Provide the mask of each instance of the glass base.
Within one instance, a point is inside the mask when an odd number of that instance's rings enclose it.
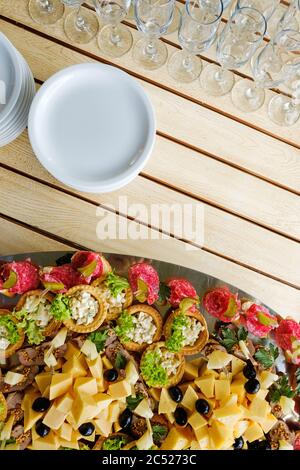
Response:
[[[49,0],[48,5],[43,7],[40,0],[29,0],[28,7],[29,13],[32,19],[37,23],[47,25],[55,24],[58,20],[62,18],[64,14],[64,6],[60,0]]]
[[[90,11],[86,9],[81,8],[79,14],[78,14],[77,10],[72,12],[66,17],[64,25],[65,34],[71,42],[82,44],[89,43],[96,35],[98,31],[99,27],[98,19],[95,14]]]
[[[153,70],[157,69],[166,63],[168,55],[167,49],[165,45],[162,41],[158,40],[154,42],[155,45],[153,49],[153,54],[149,48],[149,40],[146,38],[142,38],[136,43],[133,49],[133,58],[137,64],[146,69]],[[148,46],[148,52],[146,51]]]
[[[199,57],[195,56],[190,56],[187,58],[185,53],[181,50],[174,53],[170,58],[168,64],[168,70],[171,77],[178,82],[189,83],[197,79],[201,73],[202,67],[202,63]]]
[[[99,47],[104,54],[113,57],[120,57],[130,50],[133,42],[132,34],[127,26],[119,24],[115,32],[113,33],[112,25],[107,25],[102,28],[98,36],[98,43]]]
[[[299,107],[293,107],[291,100],[289,97],[282,95],[278,95],[273,97],[269,103],[268,112],[270,119],[275,123],[279,125],[288,127],[293,125],[299,120],[300,116],[300,111]]]
[[[239,80],[235,85],[232,90],[231,95],[232,101],[235,106],[240,110],[244,112],[252,112],[259,109],[263,104],[265,100],[265,93],[263,89],[256,86],[254,82],[250,82],[249,80]]]
[[[165,35],[171,34],[177,31],[179,27],[181,15],[181,12],[178,6],[175,5],[174,10],[173,17],[172,21],[167,30],[165,34],[167,34]]]
[[[215,64],[211,64],[205,67],[200,77],[200,82],[202,87],[208,95],[221,96],[229,93],[233,86],[235,81],[233,72],[226,70],[224,70],[219,66]]]

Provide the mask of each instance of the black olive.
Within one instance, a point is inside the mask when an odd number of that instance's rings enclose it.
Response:
[[[56,260],[56,265],[59,266],[66,264],[69,264],[73,255],[73,253],[66,253],[66,254],[62,256]]]
[[[104,375],[105,380],[109,382],[115,382],[117,380],[118,376],[118,371],[116,369],[112,368],[105,371],[103,375]]]
[[[185,426],[188,418],[187,413],[185,409],[181,407],[177,407],[177,408],[174,413],[174,417],[176,422],[179,426]]]
[[[95,427],[93,423],[89,422],[85,423],[83,423],[78,429],[81,435],[86,436],[91,436],[93,433],[95,429]]]
[[[50,401],[48,398],[44,397],[39,397],[35,399],[32,405],[32,409],[37,412],[43,412],[49,409],[50,405]]]
[[[256,377],[256,371],[251,361],[247,361],[247,363],[243,370],[243,375],[248,379],[255,379]]]
[[[249,450],[259,450],[260,446],[260,441],[258,440],[256,440],[251,442],[247,442],[248,451]]]
[[[50,427],[49,427],[42,422],[42,419],[41,419],[37,421],[35,425],[35,429],[37,433],[40,437],[45,437],[49,434],[50,430]]]
[[[120,414],[119,419],[119,424],[124,431],[128,430],[130,428],[132,421],[132,417],[133,415],[131,411],[127,408]]]
[[[195,404],[196,409],[199,413],[203,415],[207,415],[208,414],[210,410],[210,406],[208,402],[204,399],[198,399]]]
[[[244,441],[242,437],[238,437],[240,438],[236,438],[233,445],[234,450],[240,450],[242,449],[244,445]]]
[[[181,402],[183,398],[183,394],[181,390],[178,386],[173,386],[168,389],[168,392],[172,400],[177,403]]]
[[[260,384],[258,380],[256,379],[250,379],[245,383],[244,387],[247,392],[247,393],[252,394],[256,394],[260,389]]]
[[[271,450],[271,445],[268,440],[262,440],[264,441],[260,441],[259,444],[258,449],[261,450]]]

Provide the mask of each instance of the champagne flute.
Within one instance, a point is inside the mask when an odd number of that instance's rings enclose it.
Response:
[[[100,30],[98,37],[98,44],[100,49],[107,55],[113,57],[120,57],[130,50],[133,41],[131,32],[129,28],[120,22],[125,19],[130,7],[131,0],[94,0],[97,14],[106,25]]]
[[[267,22],[269,20],[275,11],[280,2],[280,0],[237,0],[236,7],[234,8],[238,9],[246,7],[253,8],[257,10],[263,15]]]
[[[136,63],[147,69],[153,70],[159,68],[166,62],[168,54],[166,46],[159,38],[166,33],[172,21],[175,3],[175,0],[135,0],[135,16],[138,29],[145,34],[143,38],[137,41],[133,49],[133,57]]]
[[[98,19],[95,14],[86,8],[82,8],[82,4],[84,3],[84,0],[61,0],[64,5],[68,6],[73,8],[73,11],[67,15],[65,21],[64,26],[64,30],[66,35],[72,42],[76,43],[85,44],[91,41],[96,35],[98,31],[99,27]]]
[[[41,24],[50,25],[55,24],[58,20],[62,18],[64,13],[64,6],[60,0],[29,0],[28,5],[29,14],[33,20],[37,23]]]
[[[200,59],[197,55],[209,48],[212,44],[216,36],[223,11],[222,0],[187,0],[186,4],[186,8],[183,13],[178,33],[179,42],[181,46],[182,50],[175,52],[171,57],[168,64],[168,69],[171,76],[178,81],[188,83],[198,78],[202,69],[202,63]]]
[[[266,21],[262,14],[253,8],[244,7],[240,9],[235,10],[227,24],[224,28],[219,37],[217,43],[217,59],[221,66],[211,64],[205,67],[200,77],[201,85],[208,94],[216,96],[220,96],[226,94],[232,89],[235,80],[234,75],[231,69],[237,69],[246,64],[262,41],[266,30]]]
[[[292,30],[282,30],[268,43],[264,47],[253,62],[252,67],[254,82],[247,80],[242,80],[238,81],[232,91],[232,101],[237,108],[245,112],[251,112],[260,108],[263,104],[265,100],[265,89],[275,88],[283,83],[294,74],[298,67],[300,62],[300,33]]]

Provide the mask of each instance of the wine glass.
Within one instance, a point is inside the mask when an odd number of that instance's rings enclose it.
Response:
[[[67,15],[65,20],[64,27],[65,33],[69,40],[75,43],[85,44],[91,41],[95,37],[97,33],[99,28],[99,24],[96,15],[86,8],[82,8],[82,4],[84,3],[84,0],[61,0],[64,5],[68,6],[73,8],[73,11]]]
[[[270,22],[268,24],[268,28],[267,32],[269,36],[273,36],[278,32],[284,29],[299,30],[300,26],[300,0],[292,0],[288,7],[282,4],[278,5],[278,7],[275,13],[272,17]]]
[[[28,5],[29,14],[34,21],[40,24],[50,25],[55,24],[58,20],[62,18],[64,13],[64,6],[60,0],[29,0]]]
[[[130,7],[131,0],[95,0],[96,11],[102,21],[107,24],[100,30],[98,37],[98,44],[100,49],[107,55],[113,57],[120,57],[130,50],[133,41],[131,32],[129,28],[120,22],[125,19]]]
[[[200,59],[197,55],[210,47],[214,41],[219,25],[223,11],[222,0],[188,0],[186,3],[186,8],[183,13],[178,32],[178,37],[182,50],[175,52],[171,57],[168,64],[169,73],[176,81],[188,83],[198,78],[202,69],[202,63]]]
[[[177,5],[175,4],[174,10],[173,13],[173,17],[172,21],[167,30],[165,34],[166,35],[171,34],[177,31],[179,27],[182,14],[181,11]]]
[[[267,22],[269,20],[275,11],[280,2],[280,0],[237,0],[236,7],[234,8],[238,9],[246,7],[253,8],[257,10],[263,15]]]
[[[235,80],[234,75],[231,69],[237,69],[246,64],[262,41],[266,30],[266,22],[264,16],[255,9],[246,7],[235,10],[227,24],[224,28],[219,37],[217,43],[217,59],[221,66],[215,64],[211,64],[205,67],[200,77],[202,87],[209,94],[216,96],[220,96],[226,94],[232,89]]]
[[[133,57],[136,63],[147,69],[153,70],[159,68],[166,62],[168,54],[166,46],[159,38],[166,33],[172,21],[174,8],[175,4],[175,0],[135,0],[135,16],[138,29],[144,34],[143,38],[137,41],[133,49]]]
[[[265,100],[265,89],[277,87],[291,77],[297,68],[300,61],[300,33],[292,30],[282,30],[271,41],[264,46],[254,61],[252,67],[254,82],[247,80],[241,80],[237,82],[232,91],[232,101],[237,108],[245,112],[250,112],[259,109],[263,104]]]

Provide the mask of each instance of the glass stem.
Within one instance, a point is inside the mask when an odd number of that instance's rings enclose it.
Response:
[[[118,25],[113,24],[111,28],[111,37],[110,37],[112,44],[117,45],[121,40],[118,28]]]
[[[76,21],[75,23],[77,28],[82,31],[87,31],[88,29],[87,25],[86,24],[85,20],[81,14],[80,15],[81,8],[81,4],[78,8],[76,17]]]
[[[50,12],[53,10],[53,7],[50,0],[39,0],[39,2],[41,6],[45,11]]]
[[[251,99],[255,98],[257,89],[257,85],[255,84],[252,85],[254,86],[249,86],[249,88],[245,91],[245,95],[247,99]]]
[[[215,74],[215,80],[218,82],[222,82],[224,79],[224,71],[225,71],[224,67],[220,67],[218,71]]]
[[[146,55],[151,56],[149,57],[154,57],[157,52],[156,41],[156,39],[149,37],[148,36],[148,41],[146,47],[145,46],[145,51]]]
[[[190,71],[192,68],[192,55],[186,51],[184,51],[184,55],[182,63],[183,68],[188,71]]]

